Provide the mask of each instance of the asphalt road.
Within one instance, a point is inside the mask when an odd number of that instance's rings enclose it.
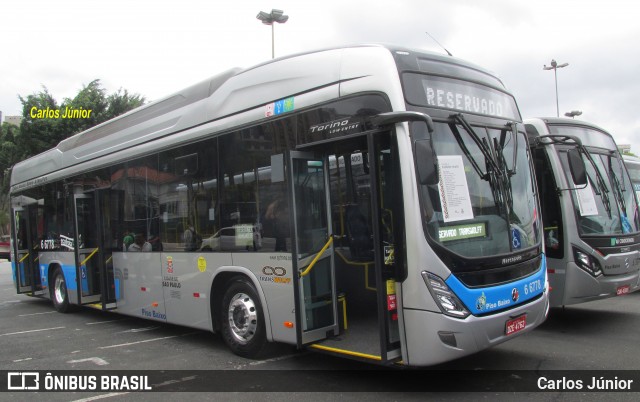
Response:
[[[158,323],[85,308],[71,314],[58,314],[49,301],[16,294],[11,277],[10,263],[2,262],[0,266],[0,370],[22,371],[39,370],[223,370],[244,373],[248,370],[275,370],[284,390],[290,378],[294,382],[301,370],[358,370],[359,381],[367,381],[367,373],[361,370],[375,368],[367,364],[307,351],[298,351],[288,345],[277,345],[261,360],[248,360],[232,354],[218,335],[182,327]],[[547,370],[640,370],[640,292],[624,296],[551,311],[548,321],[534,331],[477,354],[419,372],[404,370],[409,378],[427,377],[443,370],[471,370],[477,373],[496,370],[524,370],[535,373]],[[176,399],[176,393],[84,393],[55,393],[40,395],[48,400],[85,400],[106,399],[110,401]],[[179,399],[208,400],[213,396],[218,400],[301,400],[300,392],[228,392],[224,393],[179,393]],[[304,394],[307,400],[334,400],[338,398],[350,400],[423,400],[426,394],[389,392],[351,393],[339,387],[337,392]],[[553,392],[549,393],[518,392],[518,400],[603,400],[603,394]],[[492,392],[490,382],[485,393],[440,393],[432,395],[439,400],[479,399],[512,400],[515,394]],[[24,400],[26,393],[0,393],[0,400]],[[173,372],[168,372],[173,384],[185,381],[184,389],[188,389],[188,380]],[[637,400],[638,393],[617,393],[616,400]],[[370,377],[372,388],[376,386],[380,373]],[[348,377],[336,381],[354,381]],[[238,381],[251,380],[245,376]],[[638,383],[634,390],[640,390]]]

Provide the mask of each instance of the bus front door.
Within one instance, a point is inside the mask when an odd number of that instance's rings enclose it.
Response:
[[[80,284],[77,288],[77,296],[78,304],[89,305],[103,309],[110,309],[115,308],[115,290],[113,273],[110,247],[106,244],[108,237],[104,234],[110,230],[103,215],[109,211],[109,190],[97,190],[91,193],[79,194],[74,195],[75,219],[75,242],[74,246],[76,265],[76,283]]]
[[[16,283],[17,293],[21,294],[28,293],[35,295],[42,293],[41,281],[38,263],[38,256],[40,245],[37,240],[38,234],[38,215],[39,210],[37,204],[30,204],[22,207],[17,207],[13,209],[13,233],[15,233],[14,244]]]
[[[329,202],[328,165],[326,158],[316,158],[312,154],[293,151],[289,154],[289,177],[291,185],[291,202],[294,232],[293,255],[294,276],[295,284],[297,332],[298,346],[303,345],[338,334],[334,260]]]

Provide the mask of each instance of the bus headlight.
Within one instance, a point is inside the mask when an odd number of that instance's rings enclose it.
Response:
[[[581,250],[574,246],[573,249],[575,262],[580,268],[587,272],[591,275],[595,277],[602,275],[602,270],[600,265],[598,261],[587,253]]]
[[[443,313],[449,316],[457,318],[466,318],[470,313],[454,293],[453,293],[442,279],[436,275],[423,270],[421,274],[432,296]]]

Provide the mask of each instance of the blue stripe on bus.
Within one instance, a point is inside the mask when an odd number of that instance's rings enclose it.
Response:
[[[62,265],[62,269],[66,284],[67,290],[70,291],[76,291],[77,289],[76,278],[76,271],[75,266],[69,265]]]
[[[16,268],[16,264],[13,258],[11,262],[12,270],[12,277],[14,285],[15,286],[17,286],[17,281]]]
[[[537,272],[525,278],[505,284],[491,287],[477,288],[468,288],[452,274],[445,282],[449,287],[465,305],[470,312],[475,315],[479,315],[506,309],[525,302],[528,300],[538,297],[544,290],[546,279],[546,258],[543,256],[540,268]]]

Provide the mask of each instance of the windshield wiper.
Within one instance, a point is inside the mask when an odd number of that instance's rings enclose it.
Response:
[[[600,191],[600,195],[602,199],[603,204],[607,212],[609,218],[613,217],[609,198],[608,193],[609,191],[604,180],[600,171],[591,154],[584,146],[580,145],[579,149],[585,156],[592,166],[595,172],[596,176],[596,182],[597,186]]]
[[[455,125],[453,130],[456,140],[480,177],[485,180],[489,180],[489,172],[500,172],[500,171],[489,149],[486,139],[480,139],[471,126],[466,120],[462,114],[458,113],[450,116],[456,124],[460,124],[465,130],[476,144],[482,153],[485,159],[485,164],[487,168],[488,172],[483,172],[475,159],[468,149]]]
[[[513,197],[511,177],[516,174],[517,154],[518,148],[517,129],[517,125],[514,121],[507,124],[511,129],[511,133],[513,138],[513,156],[512,165],[513,169],[509,169],[504,155],[507,133],[506,129],[501,130],[500,140],[493,138],[493,151],[495,155],[495,159],[500,170],[501,175],[500,179],[505,198],[506,205],[510,211],[513,207]]]
[[[620,204],[621,209],[625,216],[627,215],[626,208],[626,202],[622,193],[625,189],[621,184],[619,179],[614,170],[612,165],[612,161],[613,157],[609,156],[608,160],[609,170],[613,180],[613,184],[615,189],[616,190],[614,194],[618,200],[619,206]]]
[[[499,149],[497,139],[494,139],[494,147],[497,153],[499,150],[499,154],[501,159],[499,162],[502,164],[504,173],[510,176],[515,175],[517,170],[517,159],[518,143],[518,139],[517,122],[510,122],[506,124],[511,130],[511,135],[513,139],[513,148],[512,165],[512,169],[508,169],[504,155],[504,151],[506,142],[507,130],[505,129],[501,130],[500,142],[499,143]]]
[[[504,207],[507,216],[512,206],[512,199],[504,199],[510,197],[505,190],[505,173],[499,168],[497,160],[498,155],[494,156],[492,151],[486,138],[480,138],[462,114],[453,114],[451,116],[456,124],[452,125],[452,130],[457,141],[466,156],[471,163],[478,174],[482,179],[488,181],[490,186],[496,207],[499,214]],[[457,124],[460,124],[476,144],[482,153],[485,159],[486,173],[481,170],[478,163],[468,149],[457,128]]]

